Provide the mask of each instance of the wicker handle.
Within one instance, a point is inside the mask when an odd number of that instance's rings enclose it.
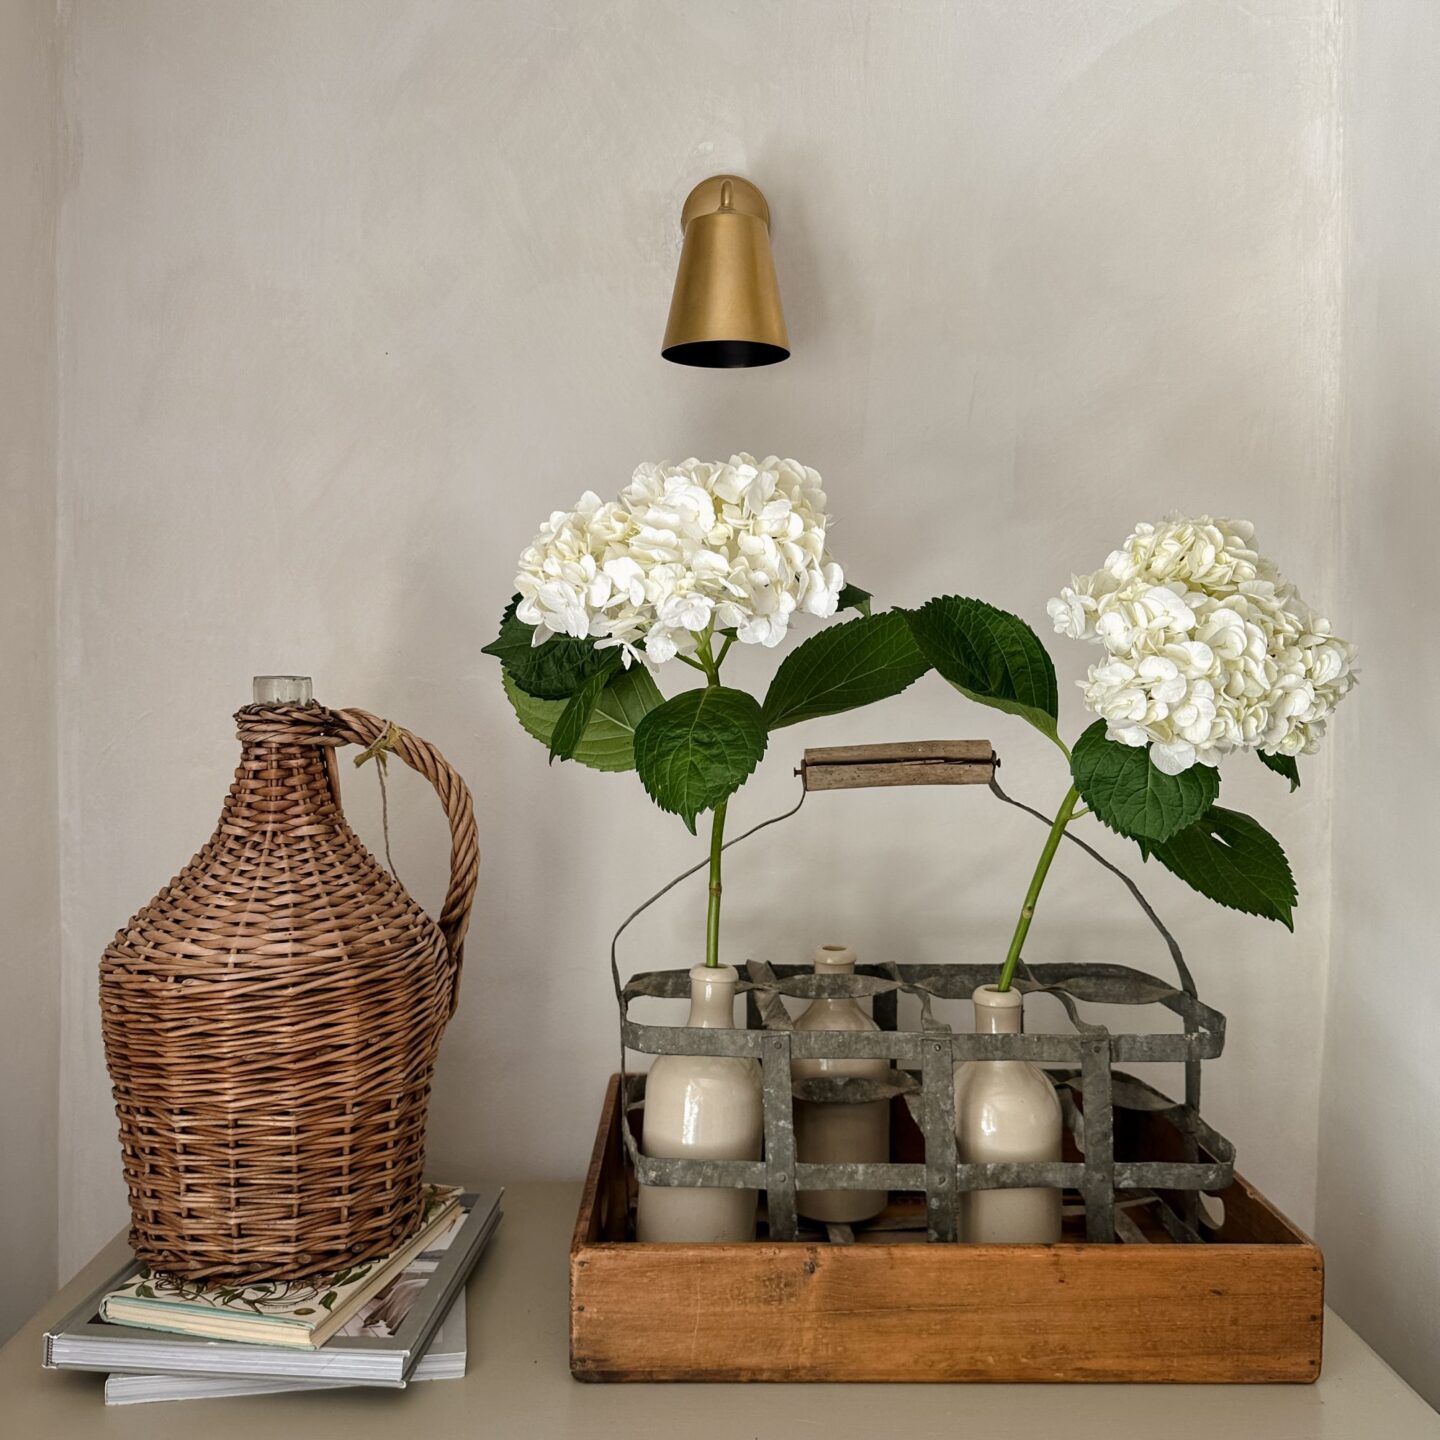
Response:
[[[471,792],[463,779],[432,744],[395,725],[392,743],[386,747],[433,784],[449,822],[452,838],[450,884],[437,922],[447,943],[453,967],[449,1013],[453,1015],[457,1003],[464,944],[477,882],[480,856]],[[343,741],[369,747],[392,731],[390,723],[359,709],[331,710],[337,737]]]

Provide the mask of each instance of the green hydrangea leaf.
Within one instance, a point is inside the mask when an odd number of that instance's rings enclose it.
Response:
[[[535,628],[519,620],[515,614],[519,599],[517,594],[504,611],[499,635],[481,652],[499,658],[506,673],[521,690],[536,698],[546,700],[565,700],[575,694],[591,676],[612,665],[612,649],[598,650],[593,640],[554,635],[538,647],[532,643]]]
[[[1054,667],[1039,637],[1021,618],[978,600],[956,596],[942,596],[909,613],[909,623],[922,654],[940,675],[969,698],[1023,718],[1058,743],[1058,691]]]
[[[1268,754],[1262,751],[1257,751],[1258,758],[1268,769],[1288,780],[1291,794],[1300,787],[1301,782],[1297,760],[1290,756]]]
[[[1298,896],[1290,865],[1279,842],[1249,816],[1213,805],[1203,818],[1163,842],[1142,842],[1142,850],[1200,893],[1226,907],[1277,921],[1293,931],[1293,912]]]
[[[644,715],[661,704],[664,698],[647,670],[637,663],[614,677],[602,690],[580,738],[569,757],[590,768],[607,772],[621,772],[635,769],[633,742],[635,729]],[[523,728],[535,739],[550,747],[556,727],[568,706],[565,700],[542,700],[525,693],[507,672],[503,678],[505,691]]]
[[[848,583],[842,589],[838,598],[838,610],[842,611],[852,609],[867,617],[871,615],[872,593]]]
[[[1072,755],[1072,776],[1084,801],[1102,822],[1122,835],[1161,843],[1202,818],[1219,793],[1219,773],[1215,768],[1197,763],[1179,775],[1167,775],[1154,767],[1147,747],[1131,747],[1106,738],[1107,723],[1101,719],[1089,727],[1076,742]]]
[[[793,650],[780,665],[766,695],[763,708],[766,727],[771,729],[853,709],[900,693],[930,668],[916,643],[904,613],[893,611],[874,616],[864,615],[816,633]]]
[[[709,686],[688,691],[648,712],[637,726],[634,744],[636,770],[646,790],[661,809],[679,815],[693,834],[697,815],[722,803],[744,783],[766,751],[767,735],[762,708],[752,696],[725,686]]]
[[[612,648],[606,652],[610,659],[606,666],[589,677],[566,703],[553,730],[549,747],[549,761],[571,758],[581,742],[603,692],[609,682],[621,668],[622,658],[618,648]]]

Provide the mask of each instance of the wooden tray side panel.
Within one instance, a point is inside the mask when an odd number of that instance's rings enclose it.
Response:
[[[1309,1382],[1318,1376],[1321,1314],[1317,1272],[1305,1247],[1284,1246],[1275,1257],[1232,1246],[1090,1246],[1022,1247],[761,1245],[747,1247],[601,1245],[575,1257],[572,1368],[580,1378],[615,1380],[922,1381]]]
[[[602,1381],[1109,1382],[1245,1383],[1312,1382],[1320,1372],[1324,1270],[1319,1250],[1241,1180],[1227,1195],[1227,1230],[1259,1232],[1276,1243],[1013,1246],[862,1244],[642,1245],[621,1240],[628,1184],[619,1127],[619,1077],[611,1080],[571,1251],[571,1369],[577,1379]]]
[[[608,1082],[604,1105],[582,1192],[581,1202],[571,1246],[572,1257],[585,1246],[623,1238],[629,1199],[628,1177],[620,1125],[621,1105],[621,1077],[615,1073]]]

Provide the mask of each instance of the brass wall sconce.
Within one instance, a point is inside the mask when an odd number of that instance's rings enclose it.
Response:
[[[683,246],[662,348],[663,357],[676,363],[709,368],[739,368],[772,364],[788,358],[790,351],[770,245],[770,211],[761,190],[740,176],[720,175],[703,180],[687,197],[682,212]]]

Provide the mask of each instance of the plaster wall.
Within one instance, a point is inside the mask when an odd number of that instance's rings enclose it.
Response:
[[[621,485],[639,460],[778,451],[822,470],[838,517],[833,546],[854,579],[888,605],[951,590],[982,595],[1045,626],[1044,601],[1076,570],[1092,570],[1135,523],[1180,507],[1246,516],[1318,605],[1334,599],[1339,209],[1335,6],[1327,0],[1079,5],[912,0],[904,5],[605,3],[63,3],[65,121],[73,156],[60,239],[60,501],[64,1019],[60,1238],[67,1273],[123,1222],[124,1202],[95,1001],[95,965],[107,939],[211,831],[234,757],[231,722],[255,672],[307,671],[327,702],[365,705],[435,739],[473,782],[485,851],[465,995],[439,1064],[431,1145],[437,1175],[578,1175],[616,1049],[605,945],[628,909],[701,850],[626,777],[556,765],[517,728],[486,656],[520,548],[551,509]],[[873,960],[999,956],[1043,832],[982,794],[935,791],[816,796],[797,819],[736,852],[727,876],[728,954],[800,958],[819,940],[847,940]],[[1144,885],[1185,942],[1204,992],[1233,1022],[1208,1090],[1210,1118],[1238,1142],[1245,1171],[1302,1223],[1313,1221],[1331,849],[1328,765],[1312,765],[1298,797],[1251,761],[1226,776],[1228,803],[1258,813],[1287,846],[1304,890],[1296,934],[1215,908],[1151,866]],[[752,176],[767,193],[794,357],[772,370],[704,373],[663,364],[658,352],[689,186],[726,169]],[[786,731],[731,813],[736,827],[789,806],[801,746],[885,738],[988,736],[1013,794],[1049,808],[1067,786],[1060,757],[1019,723],[967,705],[933,676],[885,709]],[[1114,881],[1067,855],[1032,932],[1031,958],[1166,960]],[[428,904],[443,890],[444,824],[421,782],[394,779],[391,810],[399,873]],[[693,882],[639,928],[624,958],[630,969],[694,961],[704,898]],[[1056,641],[1067,735],[1083,727],[1077,690],[1090,651]],[[378,845],[373,778],[351,780],[346,801]],[[735,682],[762,687],[775,656],[743,654]]]

